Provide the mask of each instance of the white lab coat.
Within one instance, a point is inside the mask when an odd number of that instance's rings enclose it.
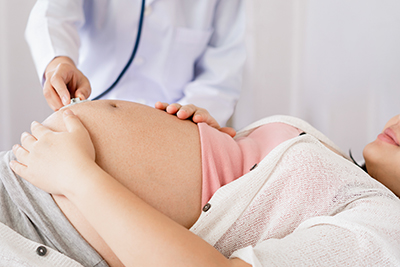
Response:
[[[232,114],[240,93],[243,66],[246,56],[244,42],[245,23],[244,4],[242,0],[147,0],[141,42],[135,59],[127,72],[114,90],[104,97],[139,102],[153,106],[156,101],[172,103],[193,104],[208,109],[222,126]],[[127,62],[132,52],[136,38],[141,4],[141,0],[121,0],[117,1],[105,0],[39,0],[34,6],[27,25],[26,36],[39,76],[42,81],[45,68],[55,56],[69,56],[83,73],[89,78],[92,86],[92,98],[100,94],[114,82]]]

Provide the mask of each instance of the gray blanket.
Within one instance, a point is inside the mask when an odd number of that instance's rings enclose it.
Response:
[[[49,194],[39,189],[15,174],[9,167],[9,161],[15,157],[10,150],[9,152],[0,152],[0,221],[21,235],[26,238],[54,249],[75,260],[85,266],[109,266],[98,254],[81,236],[69,222],[52,198]]]

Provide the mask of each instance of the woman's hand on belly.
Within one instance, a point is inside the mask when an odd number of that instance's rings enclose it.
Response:
[[[76,193],[78,188],[85,188],[89,183],[84,179],[89,177],[85,174],[85,170],[94,175],[100,169],[95,163],[95,154],[93,145],[87,131],[78,118],[69,109],[62,112],[67,132],[55,132],[38,123],[33,123],[32,128],[32,135],[24,133],[21,138],[21,145],[14,146],[13,151],[17,158],[18,162],[12,162],[11,166],[15,172],[36,186],[52,194],[54,200],[71,223],[83,237],[107,262],[111,267],[118,267],[123,265],[102,238],[72,202],[70,201],[71,193]]]
[[[64,194],[66,190],[70,190],[70,186],[76,186],[83,181],[73,180],[80,175],[77,175],[88,170],[90,166],[95,167],[95,151],[88,132],[79,119],[71,110],[68,109],[63,111],[63,117],[67,132],[55,132],[37,122],[33,122],[31,128],[32,134],[27,133],[23,133],[21,137],[21,145],[14,145],[13,151],[18,160],[10,163],[11,167],[16,173],[36,186],[52,194]]]
[[[206,109],[198,107],[192,104],[186,105],[182,105],[178,103],[169,104],[167,103],[157,102],[154,107],[161,110],[165,110],[168,114],[175,115],[180,119],[184,120],[189,119],[196,123],[205,123],[212,127],[213,127],[222,132],[226,133],[232,137],[236,136],[236,131],[230,127],[220,127],[219,123],[216,121]]]

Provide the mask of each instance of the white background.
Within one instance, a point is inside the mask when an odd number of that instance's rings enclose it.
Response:
[[[358,160],[362,159],[362,149],[365,144],[375,139],[388,119],[399,113],[400,85],[400,1],[396,0],[246,0],[248,14],[247,45],[249,53],[241,99],[231,122],[234,127],[239,129],[256,120],[269,115],[280,114],[294,115],[303,118],[327,135],[345,151],[352,149],[354,155]],[[43,97],[37,75],[33,65],[29,50],[23,36],[27,18],[35,0],[0,0],[0,151],[8,149],[17,142],[22,131],[27,131],[32,120],[42,120],[51,113]]]

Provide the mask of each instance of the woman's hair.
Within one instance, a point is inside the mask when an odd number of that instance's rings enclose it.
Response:
[[[349,152],[349,156],[353,162],[354,163],[359,167],[366,172],[367,172],[366,165],[364,162],[362,165],[361,165],[356,162],[352,155],[351,150],[350,148]]]

